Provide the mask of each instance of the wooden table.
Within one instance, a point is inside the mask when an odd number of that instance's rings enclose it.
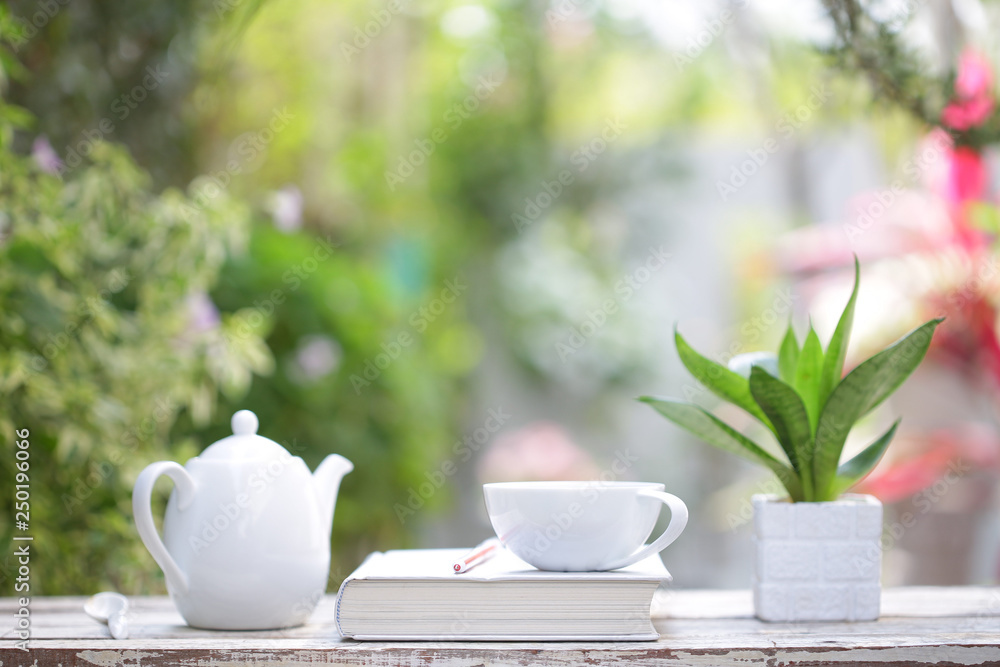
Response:
[[[753,619],[749,591],[661,591],[653,603],[653,616],[661,636],[658,641],[625,643],[485,643],[357,642],[339,639],[332,622],[334,597],[324,599],[309,626],[283,631],[243,633],[202,631],[186,627],[167,597],[134,598],[130,640],[110,640],[107,629],[82,614],[83,598],[36,598],[31,605],[33,634],[29,654],[13,649],[12,615],[16,603],[10,598],[0,599],[0,622],[7,626],[0,642],[1,667],[34,666],[218,665],[228,667],[266,663],[286,666],[313,664],[414,666],[438,663],[456,667],[492,665],[601,665],[619,663],[646,665],[920,665],[925,664],[1000,665],[1000,588],[899,588],[883,592],[883,619],[870,623],[766,624]]]

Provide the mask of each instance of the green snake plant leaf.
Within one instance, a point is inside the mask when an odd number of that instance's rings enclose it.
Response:
[[[844,361],[852,327],[860,280],[860,265],[855,255],[855,274],[853,288],[846,306],[840,318],[827,348],[823,363],[819,388],[818,406],[823,406],[831,393],[842,377]]]
[[[709,444],[769,468],[779,479],[788,491],[792,500],[797,501],[803,499],[801,486],[797,475],[791,468],[771,455],[757,444],[702,408],[688,403],[655,397],[643,396],[638,400],[648,404],[665,417]]]
[[[790,384],[794,382],[795,375],[800,351],[793,327],[790,322],[788,328],[780,346],[778,363],[779,367],[779,374],[781,379]]]
[[[862,363],[850,372],[833,390],[824,408],[817,427],[815,440],[816,446],[813,461],[815,492],[821,498],[829,495],[830,489],[848,433],[857,421],[876,407],[897,389],[921,362],[930,344],[934,331],[944,318],[938,318],[929,321],[909,333],[891,346]]]
[[[750,393],[747,379],[723,366],[706,358],[691,348],[678,331],[675,331],[675,341],[679,357],[686,368],[698,381],[718,396],[740,407],[758,419],[773,431],[773,427],[761,409],[754,401]]]
[[[819,399],[819,389],[823,363],[823,355],[822,346],[816,333],[810,323],[810,328],[799,354],[793,386],[803,401],[809,418],[811,433],[815,433],[820,412]]]
[[[812,468],[813,440],[811,427],[807,412],[802,400],[792,387],[771,375],[759,367],[753,367],[749,381],[749,387],[753,397],[773,424],[778,441],[800,479],[804,497],[808,500],[812,495]]]
[[[817,498],[817,501],[834,500],[842,493],[857,483],[869,473],[881,459],[893,438],[901,420],[897,419],[892,425],[889,430],[859,453],[839,466],[827,498]]]

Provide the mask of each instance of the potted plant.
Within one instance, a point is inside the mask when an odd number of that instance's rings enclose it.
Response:
[[[681,362],[704,387],[753,416],[774,436],[784,455],[773,453],[701,407],[681,401],[646,396],[639,398],[670,420],[710,444],[770,468],[787,491],[787,497],[757,495],[753,497],[756,562],[753,586],[756,617],[769,621],[844,620],[875,620],[879,612],[881,557],[882,505],[875,497],[843,494],[876,466],[897,430],[899,419],[882,435],[849,460],[840,462],[844,444],[854,424],[889,397],[916,368],[924,356],[940,319],[930,320],[841,377],[858,291],[860,269],[856,259],[854,287],[825,352],[812,325],[800,346],[790,323],[777,355],[756,355],[723,366],[697,353],[677,331],[674,336]]]

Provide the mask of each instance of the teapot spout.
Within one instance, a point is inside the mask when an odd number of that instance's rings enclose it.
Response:
[[[332,527],[336,499],[343,476],[352,471],[354,467],[352,462],[344,457],[337,454],[329,454],[314,472],[313,477],[321,514],[328,529]]]

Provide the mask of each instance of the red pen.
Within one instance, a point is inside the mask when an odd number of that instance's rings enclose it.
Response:
[[[453,569],[456,574],[461,574],[493,557],[498,552],[502,545],[498,539],[494,537],[486,540],[474,548],[453,564]]]

